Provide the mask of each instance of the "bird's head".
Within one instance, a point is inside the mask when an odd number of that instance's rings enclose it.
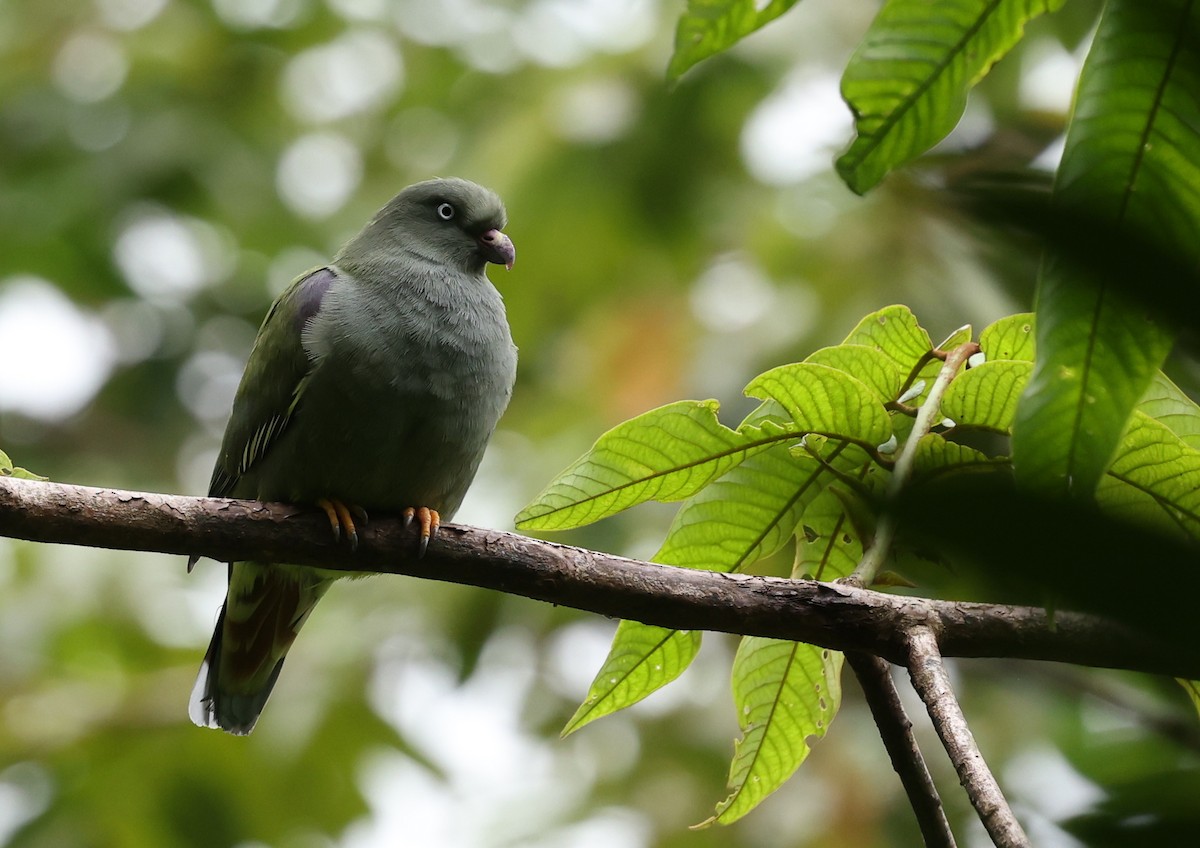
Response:
[[[470,181],[457,178],[443,178],[418,183],[405,188],[384,207],[364,232],[374,238],[394,239],[405,249],[432,261],[460,267],[470,272],[480,272],[488,262],[511,268],[515,260],[515,249],[509,237],[501,231],[508,221],[503,204],[495,193]]]

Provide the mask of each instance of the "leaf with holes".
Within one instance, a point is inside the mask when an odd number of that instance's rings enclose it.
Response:
[[[718,805],[715,814],[699,826],[732,823],[752,810],[794,773],[810,752],[809,737],[823,737],[840,706],[842,655],[816,646],[748,636],[742,640],[734,660],[732,676],[734,699],[743,736],[736,744],[729,780],[730,795]]]
[[[980,347],[988,362],[1003,361],[1017,361],[1030,362],[1034,361],[1035,348],[1034,317],[1032,313],[1021,313],[999,319],[989,326],[981,333],[979,341]]]
[[[864,532],[853,520],[842,497],[831,487],[823,492],[804,513],[802,525],[798,530],[798,548],[793,571],[793,577],[830,581],[850,574],[862,557]],[[865,533],[873,533],[869,527]]]
[[[608,657],[595,678],[584,701],[561,732],[565,736],[593,721],[636,703],[678,677],[694,659],[701,642],[701,632],[672,630],[623,620],[618,627]]]

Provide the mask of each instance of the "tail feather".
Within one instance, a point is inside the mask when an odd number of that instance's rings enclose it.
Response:
[[[214,633],[189,699],[188,712],[190,718],[197,726],[223,730],[235,735],[246,735],[252,731],[275,685],[284,662],[281,656],[260,689],[249,693],[224,692],[218,684],[222,652],[222,640],[225,612],[223,606]]]
[[[188,715],[197,726],[216,728],[238,735],[248,734],[254,727],[278,678],[287,652],[312,609],[332,581],[318,576],[308,569],[252,563],[238,563],[232,568],[227,599],[221,610],[210,644],[189,700]]]

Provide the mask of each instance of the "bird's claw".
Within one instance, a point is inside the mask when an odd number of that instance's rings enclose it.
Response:
[[[405,527],[410,527],[415,520],[419,523],[420,532],[418,546],[418,558],[423,558],[426,552],[430,537],[438,532],[440,525],[440,516],[437,511],[424,507],[409,507],[403,511],[403,519]]]
[[[365,527],[367,520],[367,512],[359,505],[348,505],[339,500],[330,498],[319,498],[316,503],[325,513],[329,519],[332,532],[335,542],[339,542],[344,532],[351,551],[357,550],[359,539],[355,519]]]

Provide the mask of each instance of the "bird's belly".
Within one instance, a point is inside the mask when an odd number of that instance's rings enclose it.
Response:
[[[415,388],[409,381],[392,374],[389,381],[362,386],[355,379],[323,379],[318,370],[306,390],[304,404],[296,410],[295,417],[257,469],[257,498],[308,503],[322,497],[336,498],[372,510],[393,511],[416,505],[435,509],[448,518],[457,509],[475,473],[503,404],[470,390],[446,397]],[[304,414],[314,408],[329,411],[318,417]]]

